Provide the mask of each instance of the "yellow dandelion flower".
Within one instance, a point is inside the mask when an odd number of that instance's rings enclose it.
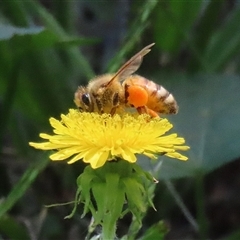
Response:
[[[156,154],[164,154],[170,157],[182,160],[187,160],[187,157],[180,154],[178,150],[184,151],[190,148],[184,145],[185,141],[184,138],[179,137],[175,134],[165,135],[172,127],[168,120],[159,118],[152,119],[147,115],[134,115],[128,114],[112,116],[108,114],[102,114],[82,112],[82,113],[77,110],[70,109],[67,115],[61,114],[61,121],[50,117],[50,123],[53,128],[54,135],[41,133],[40,137],[48,141],[41,143],[37,143],[29,142],[30,146],[44,150],[57,150],[54,154],[50,155],[50,159],[54,161],[68,159],[68,163],[70,164],[82,159],[86,163],[90,163],[91,167],[95,169],[104,165],[106,161],[110,161],[116,158],[120,158],[132,163],[137,162],[136,154],[143,154],[151,158],[156,158]]]

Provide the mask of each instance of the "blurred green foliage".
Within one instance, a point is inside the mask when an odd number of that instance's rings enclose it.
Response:
[[[84,163],[76,163],[74,167],[63,164],[50,164],[47,155],[35,151],[28,146],[29,141],[37,141],[38,132],[50,131],[48,120],[50,116],[56,117],[74,107],[73,95],[78,85],[86,84],[94,75],[109,71],[114,72],[130,56],[152,42],[157,44],[146,57],[139,73],[163,85],[173,93],[181,107],[178,116],[171,116],[175,132],[184,137],[191,148],[188,162],[182,162],[161,158],[162,164],[159,170],[145,159],[142,164],[153,171],[158,179],[166,180],[187,177],[194,179],[196,195],[195,202],[198,234],[203,240],[210,236],[204,212],[204,179],[206,174],[240,157],[240,80],[239,76],[240,68],[240,4],[235,0],[205,1],[118,1],[114,2],[76,1],[12,1],[2,0],[0,5],[0,146],[1,151],[0,168],[0,192],[1,196],[0,209],[0,237],[4,239],[33,239],[80,238],[87,235],[88,220],[79,219],[80,215],[71,220],[61,220],[71,211],[71,206],[61,209],[49,209],[42,215],[44,205],[56,202],[69,202],[73,200],[76,188],[75,183],[76,177],[83,171]],[[142,239],[158,234],[156,221],[167,216],[159,214],[157,218],[142,228],[145,229],[152,225]],[[164,205],[171,205],[167,199]],[[123,222],[123,229],[128,225]],[[159,239],[164,238],[159,232]],[[47,222],[53,224],[51,229]]]

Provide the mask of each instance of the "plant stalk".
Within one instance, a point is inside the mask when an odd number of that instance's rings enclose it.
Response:
[[[199,239],[204,240],[208,238],[208,222],[205,210],[205,203],[204,184],[204,177],[203,173],[199,173],[201,174],[198,174],[195,180],[196,184],[196,189],[195,194],[196,200],[195,198],[196,203],[197,219],[198,224],[199,228]]]

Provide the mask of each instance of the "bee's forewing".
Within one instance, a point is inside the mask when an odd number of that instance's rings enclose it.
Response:
[[[109,85],[114,81],[117,79],[119,81],[121,81],[125,79],[136,71],[140,66],[142,62],[143,58],[147,53],[151,51],[150,47],[151,48],[155,43],[152,43],[144,48],[136,54],[130,59],[122,66],[108,83],[107,85]]]

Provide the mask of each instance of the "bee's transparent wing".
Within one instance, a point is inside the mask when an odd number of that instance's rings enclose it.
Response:
[[[121,81],[125,79],[136,71],[140,66],[142,62],[143,56],[144,56],[149,52],[152,50],[150,48],[156,43],[152,43],[144,48],[136,54],[121,67],[114,76],[108,83],[107,85],[109,85],[114,81],[117,79],[119,81]]]

